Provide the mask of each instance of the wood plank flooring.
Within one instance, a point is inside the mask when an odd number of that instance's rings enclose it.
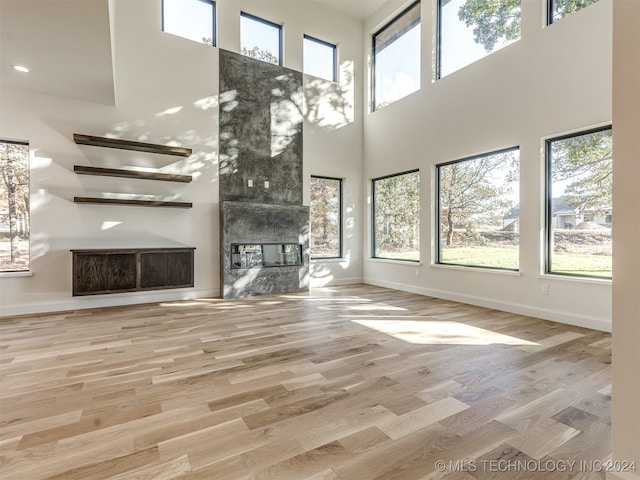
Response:
[[[311,479],[315,480],[430,479],[604,479],[604,474],[587,467],[610,458],[610,334],[377,287],[359,285],[237,300],[208,299],[17,317],[0,320],[0,477],[8,480],[71,479]]]

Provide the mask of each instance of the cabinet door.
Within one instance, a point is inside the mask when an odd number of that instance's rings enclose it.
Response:
[[[193,251],[179,251],[177,252],[145,252],[140,255],[141,268],[140,279],[140,288],[165,288],[188,287],[193,286]]]
[[[85,295],[121,291],[129,291],[136,289],[136,263],[135,254],[131,253],[123,254],[107,254],[103,253],[83,254],[74,254],[73,273],[73,295]]]

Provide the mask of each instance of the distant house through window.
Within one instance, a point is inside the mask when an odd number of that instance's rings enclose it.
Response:
[[[547,236],[546,273],[566,275],[610,278],[612,274],[612,131],[610,127],[605,127],[550,139],[546,141],[547,179],[546,183],[547,199],[546,231]]]
[[[305,74],[312,75],[330,81],[337,81],[337,50],[335,45],[304,34],[303,43],[304,48],[303,55],[303,70]]]
[[[277,65],[282,65],[282,26],[259,17],[241,11],[241,54]]]
[[[384,107],[420,89],[421,49],[421,6],[420,2],[416,2],[405,10],[379,30],[373,34],[373,111]]]
[[[162,28],[164,32],[209,45],[215,46],[215,2],[211,0],[162,0]]]
[[[24,142],[0,140],[0,272],[28,271],[30,267],[30,249],[29,245],[30,225],[29,180],[30,176],[29,165],[29,144]]]
[[[519,269],[519,148],[510,148],[437,165],[438,199],[438,242],[437,263],[473,267],[514,270]]]

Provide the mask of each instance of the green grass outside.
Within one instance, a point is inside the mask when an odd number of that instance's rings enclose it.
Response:
[[[441,263],[453,264],[469,266],[517,270],[518,268],[518,258],[519,252],[517,248],[484,247],[457,247],[455,248],[443,248]]]
[[[612,277],[612,257],[604,255],[590,255],[566,253],[555,253],[553,257],[553,263],[552,267],[553,273],[563,273],[575,275],[585,275],[601,277]]]
[[[457,247],[443,250],[442,263],[469,266],[518,270],[519,252],[517,248],[484,247]],[[603,255],[592,255],[573,253],[555,253],[553,264],[553,273],[573,275],[584,275],[600,277],[611,277],[612,271],[612,257]],[[381,258],[386,258],[398,260],[419,261],[419,252],[387,252],[379,254]]]

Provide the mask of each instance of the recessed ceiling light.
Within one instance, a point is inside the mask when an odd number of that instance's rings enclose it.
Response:
[[[29,73],[30,69],[25,66],[21,65],[12,65],[12,68],[17,71],[23,73]]]

